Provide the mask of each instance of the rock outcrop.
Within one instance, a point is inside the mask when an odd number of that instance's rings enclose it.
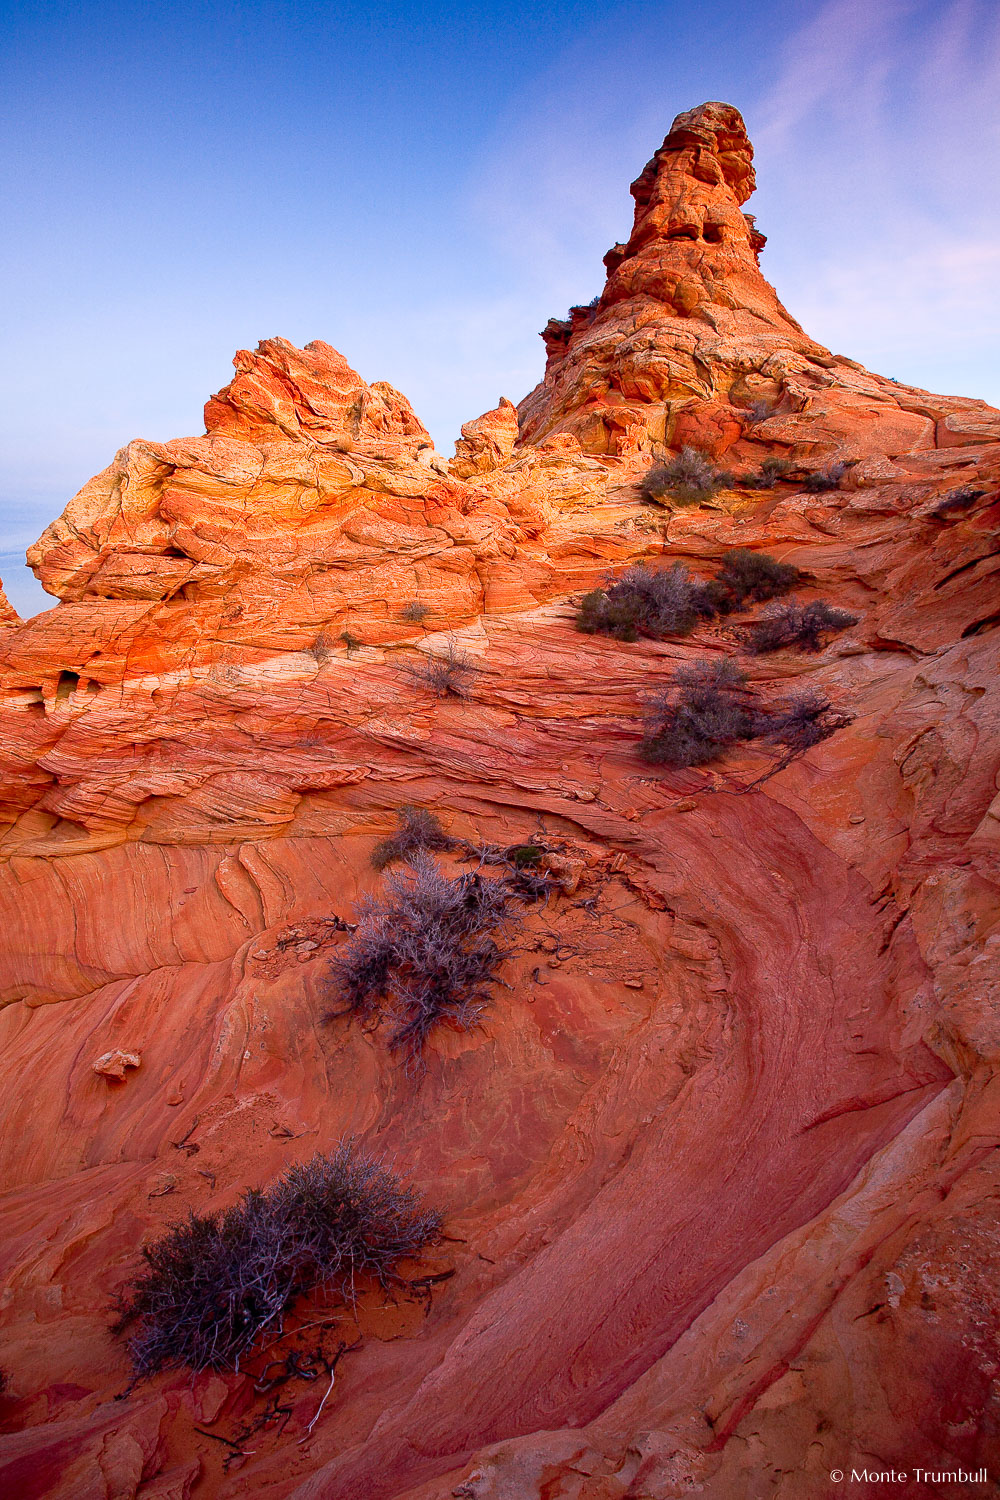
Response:
[[[596,578],[609,562],[627,560],[636,547],[607,529],[602,511],[595,517],[589,501],[629,477],[580,452],[528,447],[515,454],[516,417],[509,401],[465,426],[450,473],[404,399],[386,386],[366,386],[334,351],[314,343],[305,352],[275,339],[236,356],[238,377],[206,406],[207,435],[157,444],[133,441],[75,497],[27,555],[42,584],[64,601],[62,609],[35,618],[4,644],[0,666],[6,686],[51,695],[62,671],[99,688],[129,678],[225,660],[246,665],[272,659],[276,653],[344,651],[344,636],[369,646],[393,645],[420,635],[405,609],[420,605],[430,630],[469,625],[486,613],[536,606]]]
[[[519,433],[516,409],[508,399],[502,397],[497,407],[477,419],[463,424],[460,438],[456,443],[456,454],[450,465],[452,474],[464,479],[470,479],[479,474],[486,474],[504,466],[511,460]]]
[[[790,319],[756,266],[763,239],[741,209],[753,187],[750,146],[737,111],[714,103],[680,116],[637,184],[633,237],[611,253],[603,298],[548,329],[549,371],[515,416],[509,401],[468,424],[446,464],[401,395],[357,376],[329,346],[266,341],[207,407],[205,436],[128,446],[31,549],[34,569],[62,603],[2,634],[0,1039],[3,1304],[0,1490],[27,1500],[293,1500],[657,1500],[827,1496],[833,1469],[997,1467],[1000,976],[1000,697],[997,690],[1000,413],[980,403],[913,392],[820,349]],[[364,1292],[348,1315],[315,1299],[253,1374],[168,1372],[135,1387],[107,1311],[150,1239],[189,1211],[208,1212],[352,1133],[376,1148],[446,1214],[446,1235],[391,1302]],[[643,705],[678,665],[737,652],[725,621],[678,640],[623,642],[574,630],[571,599],[618,564],[664,555],[706,575],[731,547],[767,552],[804,570],[803,595],[850,609],[858,622],[817,654],[780,653],[745,663],[766,701],[814,690],[853,716],[850,726],[779,767],[770,751],[741,747],[708,768],[665,772],[637,756]],[[331,1011],[330,965],[362,894],[379,887],[371,852],[406,805],[432,808],[461,846],[439,858],[452,871],[512,846],[538,848],[553,890],[532,908],[480,1027],[433,1032],[420,1078],[401,1070],[380,1036]],[[738,478],[704,505],[652,511],[635,486],[651,461],[687,442],[726,458]],[[458,649],[472,666],[466,697],[435,694],[412,666]],[[738,483],[766,455],[792,466],[770,491]],[[830,460],[852,461],[835,487],[812,493],[802,477]]]
[[[782,305],[758,266],[765,239],[742,207],[754,190],[753,154],[740,114],[728,104],[712,103],[678,116],[670,132],[631,189],[636,205],[633,234],[604,257],[609,277],[596,305],[572,308],[568,321],[551,320],[544,334],[548,357],[545,379],[519,406],[522,436],[532,443],[551,433],[573,433],[587,452],[615,454],[693,443],[717,456],[731,451],[745,458],[776,451],[799,461],[885,456],[1000,438],[998,413],[983,402],[935,396],[874,375],[809,338]]]
[[[237,376],[205,404],[206,435],[241,439],[266,445],[283,439],[306,442],[344,452],[355,450],[385,458],[412,457],[423,448],[433,446],[429,435],[405,397],[384,381],[368,386],[334,348],[318,340],[299,350],[281,338],[263,341],[255,352],[239,351],[234,360]]]
[[[10,603],[1,585],[0,588],[0,629],[22,624],[18,613]]]

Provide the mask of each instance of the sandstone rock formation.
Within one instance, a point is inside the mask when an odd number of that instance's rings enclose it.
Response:
[[[637,205],[632,235],[604,257],[609,277],[596,306],[572,308],[568,321],[551,320],[544,334],[548,357],[545,379],[520,405],[522,436],[531,442],[557,431],[575,434],[586,452],[614,454],[693,442],[715,456],[731,450],[742,456],[773,450],[797,459],[880,457],[1000,438],[997,412],[982,402],[936,396],[872,375],[852,360],[833,354],[808,337],[781,304],[758,267],[765,238],[741,208],[755,188],[750,145],[738,110],[716,102],[678,116],[667,138],[630,189]]]
[[[16,611],[9,601],[1,585],[0,588],[0,628],[19,625],[21,621]]]
[[[363,382],[328,346],[266,341],[206,409],[206,436],[130,446],[75,498],[30,554],[58,606],[4,633],[0,716],[3,1138],[0,1490],[30,1500],[181,1500],[253,1494],[263,1500],[639,1500],[826,1497],[833,1468],[997,1467],[998,994],[1000,823],[995,532],[1000,514],[1000,412],[883,381],[813,343],[784,311],[756,265],[763,239],[740,209],[752,189],[751,148],[736,110],[714,103],[680,116],[637,184],[633,237],[612,253],[601,303],[547,329],[550,369],[515,421],[508,402],[468,425],[448,467],[399,393]],[[392,1305],[367,1295],[341,1324],[319,1299],[302,1314],[314,1339],[362,1345],[312,1381],[273,1362],[261,1375],[167,1373],[134,1388],[107,1307],[137,1266],[137,1247],[186,1213],[220,1206],[350,1133],[364,1137],[447,1214],[447,1234]],[[765,697],[816,688],[855,715],[851,725],[767,779],[768,754],[746,748],[703,770],[661,771],[636,756],[643,701],[678,663],[737,650],[723,621],[682,640],[628,644],[575,631],[571,599],[616,564],[662,554],[704,573],[732,546],[766,551],[807,571],[806,590],[860,617],[822,653],[755,658],[750,671]],[[481,1028],[433,1033],[422,1078],[407,1078],[379,1037],[342,1018],[331,1023],[328,966],[360,893],[379,885],[369,855],[405,804],[427,807],[469,844],[541,844],[560,889],[533,909]],[[795,466],[773,491],[734,485],[705,505],[651,512],[635,487],[651,460],[688,441],[742,471],[775,454]],[[405,666],[455,643],[476,663],[469,698],[436,697]],[[831,459],[854,460],[838,488],[811,494],[801,476]]]
[[[456,443],[456,454],[451,464],[451,472],[460,478],[469,479],[478,474],[488,473],[507,464],[512,457],[519,433],[516,409],[508,399],[502,397],[496,408],[477,419],[463,424],[460,438]]]
[[[93,1071],[100,1076],[121,1082],[125,1079],[127,1070],[137,1068],[141,1065],[141,1056],[135,1052],[123,1051],[120,1047],[105,1053],[92,1064]]]
[[[312,442],[346,452],[354,448],[384,457],[412,456],[423,447],[432,446],[430,438],[405,397],[383,381],[368,387],[335,349],[317,340],[301,351],[282,339],[263,340],[255,353],[240,350],[234,360],[237,377],[205,404],[205,433],[266,443],[282,439]]]

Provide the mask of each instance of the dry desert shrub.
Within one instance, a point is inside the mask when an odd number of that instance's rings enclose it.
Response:
[[[760,655],[783,649],[796,648],[812,652],[819,651],[829,637],[857,623],[858,617],[818,599],[804,605],[793,599],[781,604],[772,604],[762,612],[759,618],[744,628],[744,641],[746,648],[751,654]]]
[[[745,412],[745,418],[748,425],[755,426],[771,417],[774,413],[776,407],[772,401],[765,399],[756,399],[750,403]]]
[[[803,488],[810,493],[817,493],[834,490],[838,488],[843,477],[850,466],[847,462],[837,462],[807,475],[803,481]]]
[[[744,488],[759,490],[769,490],[774,488],[777,482],[787,478],[793,467],[789,461],[769,456],[763,460],[757,473],[743,475],[739,480],[739,484]]]
[[[405,806],[397,813],[398,831],[378,843],[372,851],[371,862],[374,868],[381,871],[396,860],[409,860],[416,852],[433,850],[444,851],[453,848],[456,842],[446,833],[437,817],[424,808]]]
[[[192,1212],[142,1251],[145,1267],[122,1296],[113,1330],[118,1335],[134,1327],[127,1345],[137,1378],[178,1366],[239,1370],[240,1360],[258,1351],[263,1333],[281,1332],[284,1316],[299,1297],[319,1286],[346,1304],[353,1304],[358,1281],[370,1280],[386,1290],[398,1280],[398,1262],[414,1256],[439,1236],[441,1216],[425,1209],[385,1166],[348,1139],[341,1142],[334,1152],[293,1167],[268,1188],[247,1190],[228,1210],[202,1215]]]
[[[646,760],[678,769],[706,764],[718,758],[735,745],[757,740],[784,748],[783,764],[851,722],[850,716],[834,709],[827,699],[812,691],[773,705],[766,705],[749,685],[745,673],[728,658],[702,661],[678,670],[667,685],[651,699],[646,715],[640,753]]]
[[[407,603],[400,612],[400,618],[405,621],[415,623],[420,623],[430,615],[431,611],[428,605],[417,600],[413,600]]]
[[[653,465],[640,482],[639,489],[645,499],[656,503],[668,496],[676,505],[685,506],[703,503],[713,498],[717,492],[733,479],[728,472],[720,470],[702,453],[690,446],[684,446],[678,455],[667,462]]]
[[[670,684],[652,699],[646,717],[640,751],[644,759],[676,768],[700,765],[715,759],[734,744],[754,738],[757,731],[757,716],[754,696],[747,686],[746,676],[728,657],[717,660],[699,662],[675,672]]]
[[[852,716],[834,708],[825,696],[815,691],[808,691],[777,705],[772,705],[760,722],[759,735],[763,740],[782,747],[788,752],[781,763],[786,764],[795,756],[828,738],[839,729],[846,727],[852,722]]]
[[[655,572],[641,563],[628,568],[617,581],[586,594],[581,601],[576,622],[579,629],[587,633],[604,633],[625,641],[635,641],[641,634],[656,639],[689,634],[699,619],[709,618],[716,613],[707,586],[691,577],[686,567],[678,562],[668,569]]]
[[[961,486],[948,491],[940,500],[930,515],[935,519],[947,519],[961,515],[986,494],[985,490],[969,486]]]
[[[801,574],[794,566],[782,563],[766,554],[738,548],[729,550],[722,555],[720,568],[710,586],[716,609],[723,614],[739,610],[751,603],[768,601],[790,591],[801,580]]]
[[[641,563],[628,567],[618,579],[583,596],[576,617],[577,628],[587,633],[603,633],[631,643],[643,636],[655,639],[688,635],[698,622],[739,610],[751,603],[772,599],[790,590],[802,577],[797,569],[765,554],[742,549],[732,549],[723,554],[718,574],[706,583],[692,577],[685,566],[677,561],[668,569],[656,571]]]
[[[352,938],[331,961],[330,980],[340,1008],[327,1013],[326,1021],[351,1014],[372,1028],[389,1025],[389,1049],[402,1054],[407,1071],[418,1070],[423,1047],[432,1028],[445,1021],[465,1031],[477,1024],[490,1000],[489,989],[510,949],[506,936],[517,923],[515,892],[505,878],[487,878],[477,871],[450,878],[424,853],[416,852],[405,870],[388,874],[381,893],[364,896],[358,907],[358,923]]]
[[[415,683],[433,692],[439,697],[453,696],[462,699],[469,698],[473,680],[480,670],[452,638],[448,640],[445,651],[439,655],[429,655],[416,662],[407,663],[406,671]]]

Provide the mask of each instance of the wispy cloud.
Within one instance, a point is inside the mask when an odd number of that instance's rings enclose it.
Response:
[[[774,87],[757,108],[759,120],[755,133],[758,147],[779,149],[793,141],[795,133],[822,109],[831,108],[837,113],[872,122],[884,107],[890,69],[891,39],[898,28],[910,18],[915,7],[906,0],[828,0],[811,19],[802,24],[783,49],[783,63]],[[843,92],[845,80],[849,85],[848,96]]]
[[[995,355],[1000,329],[997,276],[1000,265],[1000,115],[1000,13],[992,0],[953,0],[943,5],[914,0],[875,6],[860,0],[830,0],[791,37],[782,51],[774,83],[755,110],[763,224],[773,235],[765,266],[786,302],[812,333],[876,368],[936,388],[955,388],[1000,403],[1000,380]]]
[[[629,0],[595,20],[509,103],[485,146],[467,194],[469,220],[511,266],[526,294],[547,297],[546,316],[563,313],[570,302],[589,300],[603,286],[602,254],[631,231],[633,204],[627,189],[668,130],[674,114],[700,101],[699,85],[691,86],[677,52],[680,19],[672,14],[673,37],[663,21],[678,8],[643,0]]]

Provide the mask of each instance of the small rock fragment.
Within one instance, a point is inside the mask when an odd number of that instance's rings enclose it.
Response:
[[[566,894],[571,895],[575,893],[579,886],[581,878],[586,868],[586,863],[583,859],[547,853],[541,862],[542,868],[548,870]]]
[[[121,1049],[115,1049],[102,1055],[92,1065],[92,1069],[96,1074],[120,1081],[124,1080],[126,1068],[138,1068],[141,1064],[141,1056],[138,1052],[125,1051]]]

